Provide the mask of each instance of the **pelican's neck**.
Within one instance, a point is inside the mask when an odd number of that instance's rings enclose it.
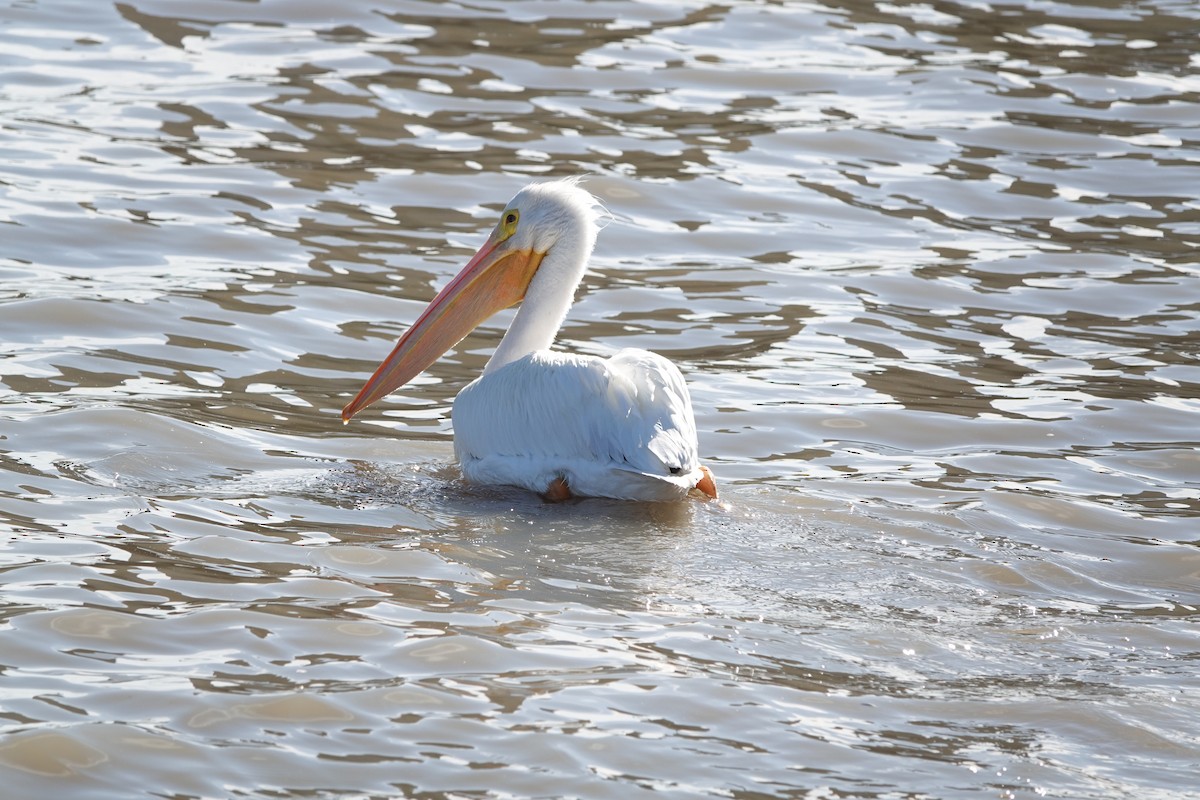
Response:
[[[531,282],[511,325],[484,369],[484,375],[536,351],[550,349],[572,303],[594,245],[596,229],[590,218],[572,216],[556,240],[551,244]]]

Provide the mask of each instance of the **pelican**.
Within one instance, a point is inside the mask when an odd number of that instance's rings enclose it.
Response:
[[[713,474],[698,461],[696,428],[688,390],[679,369],[666,358],[641,349],[623,349],[608,359],[549,350],[569,309],[596,241],[599,202],[573,179],[526,185],[507,205],[483,246],[428,306],[342,413],[343,421],[410,381],[495,312],[521,302],[511,325],[480,375],[458,394],[452,408],[455,456],[468,483],[520,486],[553,501],[585,496],[647,501],[677,501],[694,492],[716,498]]]

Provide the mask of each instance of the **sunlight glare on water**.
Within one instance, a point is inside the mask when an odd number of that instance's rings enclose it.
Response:
[[[1200,10],[1187,2],[675,3],[427,3],[29,2],[0,0],[0,762],[7,797],[505,797],[1190,798],[1198,747],[1200,420],[1200,200]],[[484,239],[504,201],[529,180],[581,174],[611,212],[558,348],[598,356],[628,345],[655,350],[679,364],[692,390],[704,461],[717,472],[722,502],[663,505],[587,500],[552,505],[513,489],[464,485],[452,460],[450,402],[484,365],[512,316],[502,312],[410,385],[343,427],[338,413],[400,334]]]

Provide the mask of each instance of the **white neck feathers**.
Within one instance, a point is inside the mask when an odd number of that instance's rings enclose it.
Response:
[[[515,318],[484,370],[484,375],[535,351],[549,349],[568,312],[594,246],[597,231],[595,198],[572,181],[529,185],[515,197],[508,207],[520,209],[518,235],[528,237],[531,248],[546,254],[531,281]]]

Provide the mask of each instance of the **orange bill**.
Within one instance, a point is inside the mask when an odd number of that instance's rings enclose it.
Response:
[[[418,375],[481,323],[498,311],[515,304],[523,299],[527,288],[544,255],[531,250],[520,250],[512,248],[497,228],[478,252],[452,281],[438,294],[413,325],[398,341],[392,352],[379,366],[357,395],[341,412],[345,423],[365,407],[399,388]]]

